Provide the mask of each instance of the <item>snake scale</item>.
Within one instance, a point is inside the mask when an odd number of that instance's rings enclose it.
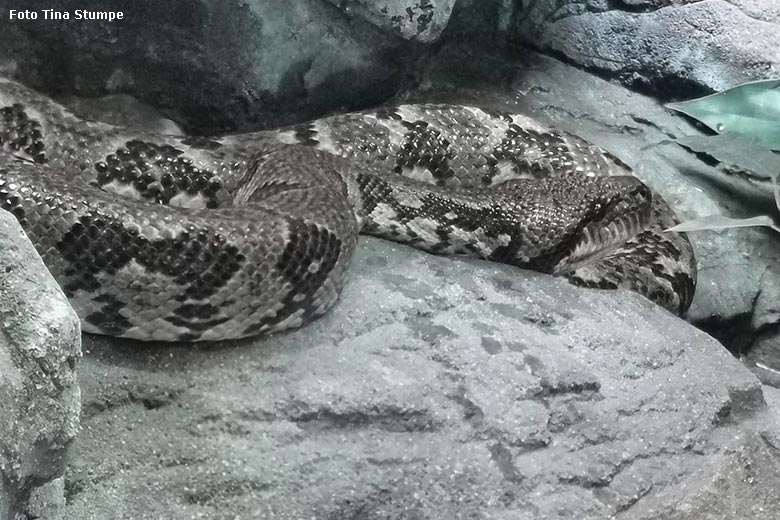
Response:
[[[579,285],[607,289],[625,288],[636,291],[673,312],[683,315],[692,301],[696,276],[692,246],[683,234],[661,232],[678,221],[669,207],[614,156],[576,136],[546,127],[530,117],[467,106],[443,105],[406,105],[334,116],[282,129],[209,138],[155,135],[82,119],[50,99],[10,80],[0,80],[0,207],[14,213],[80,317],[84,331],[143,340],[182,341],[222,340],[270,333],[299,326],[327,312],[337,300],[359,233],[371,234],[438,254],[467,255],[562,276]]]

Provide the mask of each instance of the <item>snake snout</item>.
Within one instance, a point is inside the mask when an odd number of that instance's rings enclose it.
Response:
[[[610,177],[608,181],[609,190],[595,202],[591,213],[585,220],[577,241],[570,254],[556,267],[555,272],[565,272],[575,269],[583,263],[605,255],[640,232],[650,223],[651,215],[652,194],[649,188],[635,177]]]

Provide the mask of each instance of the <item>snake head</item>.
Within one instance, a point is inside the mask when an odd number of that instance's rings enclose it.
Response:
[[[591,262],[606,255],[646,228],[651,221],[652,191],[635,176],[598,177],[603,186],[600,195],[592,200],[580,223],[581,228],[570,252],[555,266],[553,273],[558,274],[572,271],[587,262]]]

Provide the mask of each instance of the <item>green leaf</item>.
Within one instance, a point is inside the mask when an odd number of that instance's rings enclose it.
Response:
[[[743,227],[762,226],[768,227],[780,233],[780,227],[776,226],[771,218],[767,216],[761,216],[744,219],[735,219],[719,215],[710,215],[697,219],[689,220],[665,230],[667,232],[685,232],[705,230],[719,230]]]
[[[771,176],[771,179],[776,206],[779,212],[780,210],[780,170],[778,172]],[[774,153],[779,153],[777,152],[773,150]]]
[[[774,148],[780,148],[780,80],[775,79],[746,83],[725,91],[689,101],[666,104],[667,107],[687,115],[699,121],[717,133],[733,133]]]
[[[696,154],[703,154],[708,163],[715,162],[713,170],[703,170],[704,174],[711,180],[722,186],[735,196],[748,198],[757,202],[775,202],[773,179],[780,171],[780,155],[773,153],[767,148],[738,135],[732,134],[711,136],[691,135],[677,137],[676,142],[685,149]],[[777,208],[780,210],[780,201]]]

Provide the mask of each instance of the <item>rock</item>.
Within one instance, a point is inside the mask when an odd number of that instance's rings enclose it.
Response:
[[[31,491],[62,474],[66,464],[67,451],[79,428],[80,393],[76,377],[76,362],[80,354],[80,328],[78,320],[60,289],[44,266],[40,258],[12,215],[0,210],[0,250],[3,254],[0,282],[0,315],[1,321],[0,350],[0,425],[0,518],[9,519],[25,512]]]
[[[655,494],[657,500],[640,501],[623,515],[618,517],[632,520],[705,518],[709,519],[776,518],[776,506],[768,505],[780,496],[774,485],[764,486],[767,482],[777,481],[780,473],[775,465],[766,461],[776,458],[780,443],[777,427],[780,422],[780,390],[764,386],[764,393],[768,406],[766,413],[744,423],[743,436],[737,442],[726,437],[731,433],[724,429],[715,436],[714,442],[726,442],[730,447],[714,457],[703,454],[702,466],[695,477],[676,486],[671,486]]]
[[[446,26],[456,0],[401,0],[378,3],[368,0],[328,0],[349,15],[364,19],[377,26],[387,31],[396,33],[406,39],[429,43],[436,40]]]
[[[566,0],[533,2],[516,14],[516,38],[544,52],[563,56],[569,61],[618,79],[625,84],[652,92],[664,98],[680,99],[726,89],[747,81],[774,77],[780,73],[780,20],[776,2],[769,0],[710,1],[682,0],[667,1],[645,0],[615,2]]]
[[[163,110],[189,130],[214,133],[252,126],[276,126],[332,110],[376,104],[392,95],[404,77],[403,68],[414,56],[409,43],[396,33],[345,15],[341,9],[320,0],[303,0],[292,5],[271,0],[251,0],[235,3],[210,0],[137,3],[130,5],[120,0],[108,0],[100,3],[100,10],[123,10],[126,18],[120,22],[83,23],[75,20],[34,20],[8,23],[25,44],[15,45],[12,37],[0,36],[0,41],[10,40],[0,70],[12,71],[16,78],[37,89],[60,96],[98,97],[108,94],[127,94]],[[435,6],[429,26],[418,35],[429,42],[444,22],[453,1],[419,2],[413,26],[424,21],[428,5]],[[69,0],[31,0],[25,4],[25,9],[72,11],[74,6]],[[400,26],[405,34],[408,30],[405,23]],[[411,2],[397,2],[398,7]]]
[[[747,15],[756,19],[769,22],[780,23],[780,4],[771,0],[727,0],[732,4],[738,7]]]
[[[28,517],[34,518],[51,519],[56,518],[61,515],[66,502],[65,495],[65,479],[61,476],[44,485],[34,489],[31,495],[28,510]]]
[[[714,340],[635,294],[581,290],[559,279],[484,262],[436,257],[372,238],[363,238],[342,298],[332,313],[296,332],[221,347],[147,346],[86,336],[82,374],[85,428],[76,445],[66,484],[70,496],[62,518],[466,518],[669,518],[658,513],[735,506],[767,520],[780,497],[776,490],[778,445],[763,440],[780,426],[765,404],[760,383]],[[749,503],[720,491],[730,486],[752,489]]]
[[[131,96],[120,94],[116,94],[97,98],[83,98],[71,97],[61,101],[64,105],[81,117],[92,120],[99,120],[117,126],[137,129],[141,131],[172,135],[184,135],[182,129],[172,120],[162,117],[156,108],[140,102]]]

